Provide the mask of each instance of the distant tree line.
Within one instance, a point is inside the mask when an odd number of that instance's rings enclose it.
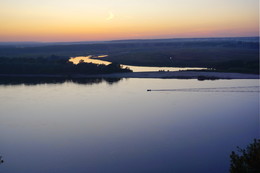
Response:
[[[104,74],[111,73],[128,72],[132,72],[131,70],[127,68],[122,68],[121,64],[112,63],[108,65],[102,65],[104,64],[99,65],[97,64],[80,62],[80,63],[76,65],[66,59],[62,58],[60,58],[57,56],[49,56],[51,57],[43,58],[14,58],[0,57],[0,74],[61,74],[65,75],[80,74]]]
[[[251,49],[259,49],[259,37],[252,37],[244,38],[238,37],[236,38],[215,38],[193,39],[164,39],[132,40],[111,41],[105,42],[91,43],[91,44],[83,42],[79,44],[67,43],[64,46],[63,44],[51,45],[39,43],[32,43],[26,46],[26,44],[18,45],[8,45],[0,44],[0,56],[6,56],[11,57],[25,55],[35,56],[36,55],[46,56],[50,56],[51,54],[75,56],[83,54],[107,54],[111,55],[127,51],[128,52],[148,51],[155,50],[160,50],[180,48],[197,48],[201,47],[206,48],[215,47],[213,48],[223,47],[228,48]]]
[[[217,63],[211,66],[213,68],[217,70],[217,71],[230,72],[244,73],[248,73],[259,74],[259,60],[230,60],[228,61]]]
[[[67,43],[64,45],[51,45],[39,44],[28,46],[25,45],[15,46],[0,45],[0,57],[12,58],[25,57],[30,58],[41,57],[47,58],[42,60],[43,61],[58,61],[63,58],[67,60],[68,56],[73,57],[84,55],[99,55],[104,54],[110,56],[101,58],[110,62],[129,65],[144,66],[169,67],[201,67],[214,69],[220,72],[228,72],[251,73],[259,74],[259,37],[238,37],[236,38],[215,38],[193,39],[166,39],[144,40],[127,40],[104,42],[86,44],[88,43],[72,44]],[[56,63],[52,63],[52,66],[59,66],[61,72],[64,68],[72,69],[66,65],[62,67]],[[100,69],[102,69],[102,74],[104,69],[100,68],[96,73],[100,73]],[[49,71],[53,71],[49,65]],[[59,55],[59,57],[53,56],[51,55]],[[41,58],[36,60],[41,62]],[[79,71],[80,67],[76,67]],[[34,65],[35,68],[39,68]]]

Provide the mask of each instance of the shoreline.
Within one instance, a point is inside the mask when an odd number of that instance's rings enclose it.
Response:
[[[48,74],[0,74],[0,77],[37,77],[42,78],[40,77],[55,78],[154,78],[175,79],[190,79],[207,80],[228,79],[259,79],[260,75],[256,74],[233,73],[217,72],[208,72],[188,71],[175,71],[171,72],[142,72],[122,73],[100,74],[87,75],[81,74],[70,75]]]

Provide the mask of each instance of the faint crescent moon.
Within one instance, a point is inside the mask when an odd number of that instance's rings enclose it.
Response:
[[[114,19],[115,15],[111,12],[109,12],[109,16],[105,19],[107,20],[111,20]]]

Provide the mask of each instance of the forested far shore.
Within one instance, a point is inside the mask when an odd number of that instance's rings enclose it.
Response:
[[[172,67],[199,67],[203,68],[214,69],[219,72],[231,72],[244,73],[259,74],[259,37],[244,37],[246,38],[237,37],[232,38],[218,38],[184,39],[169,39],[147,40],[126,40],[105,42],[81,43],[67,43],[64,45],[57,43],[55,45],[35,44],[29,46],[23,45],[0,45],[0,56],[0,61],[5,61],[1,57],[10,58],[20,58],[22,62],[26,58],[36,58],[36,61],[46,61],[50,63],[49,69],[58,64],[54,61],[62,61],[61,63],[67,62],[68,58],[72,57],[94,55],[109,55],[101,59],[107,61],[118,64],[137,66]],[[95,72],[96,73],[100,73],[100,69]],[[84,66],[88,66],[85,63]]]
[[[112,63],[108,65],[88,63],[80,62],[80,63],[76,65],[64,58],[56,56],[57,57],[49,56],[51,57],[43,58],[18,58],[0,57],[0,74],[60,74],[64,75],[81,74],[102,74],[126,72],[131,72],[133,71],[127,68],[123,68],[120,64],[114,63]]]

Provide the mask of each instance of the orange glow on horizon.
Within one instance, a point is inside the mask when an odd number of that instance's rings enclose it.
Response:
[[[60,41],[96,41],[107,40],[153,38],[205,37],[214,37],[259,36],[259,4],[258,0],[231,0],[227,1],[223,0],[214,1],[210,0],[197,0],[196,2],[192,0],[153,0],[153,2],[142,0],[123,0],[119,2],[118,0],[98,0],[94,2],[87,0],[78,0],[77,3],[72,0],[46,0],[43,2],[38,2],[30,0],[24,0],[23,3],[17,0],[0,2],[0,41],[41,41],[45,42]]]

